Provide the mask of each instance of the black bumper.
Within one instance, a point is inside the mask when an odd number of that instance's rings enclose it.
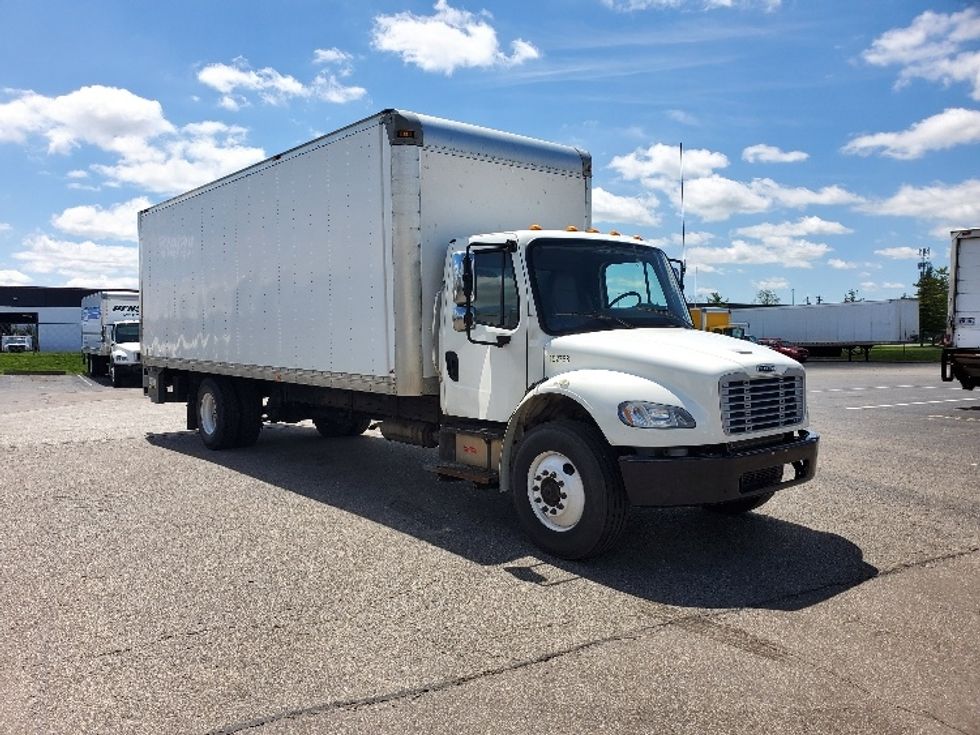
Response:
[[[811,480],[815,474],[819,437],[815,432],[799,431],[794,440],[780,444],[715,455],[665,458],[633,455],[620,457],[619,463],[624,485],[631,503],[638,506],[680,506],[718,503],[781,490]],[[783,478],[769,484],[760,484],[753,473],[790,464]]]

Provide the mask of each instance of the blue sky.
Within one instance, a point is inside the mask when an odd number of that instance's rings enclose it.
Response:
[[[679,257],[678,144],[684,142],[689,297],[715,290],[731,300],[751,301],[761,287],[773,289],[783,301],[841,300],[850,288],[869,300],[913,294],[918,249],[930,248],[935,266],[947,264],[949,228],[980,226],[980,12],[975,3],[903,0],[607,0],[314,2],[310,0],[157,3],[107,0],[98,3],[5,1],[0,6],[4,42],[0,47],[0,285],[136,286],[137,277],[136,212],[141,208],[388,107],[398,107],[584,147],[593,155],[594,220],[597,226],[644,235]]]

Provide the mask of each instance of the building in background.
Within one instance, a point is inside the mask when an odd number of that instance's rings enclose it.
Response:
[[[58,352],[79,351],[81,347],[81,298],[97,289],[87,288],[57,287],[0,286],[0,334],[28,334],[33,336],[34,350],[46,352]]]

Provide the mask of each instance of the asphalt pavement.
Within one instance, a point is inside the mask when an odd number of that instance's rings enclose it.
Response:
[[[816,480],[781,493],[757,512],[731,520],[694,509],[638,510],[615,552],[582,564],[547,558],[520,536],[508,497],[464,483],[442,483],[424,469],[435,452],[386,442],[375,431],[356,438],[322,440],[310,424],[266,428],[255,448],[210,453],[184,425],[184,407],[151,405],[138,388],[118,389],[77,376],[0,376],[0,732],[9,733],[633,733],[980,733],[980,394],[939,382],[939,366],[814,363],[808,369],[810,424],[823,436]]]

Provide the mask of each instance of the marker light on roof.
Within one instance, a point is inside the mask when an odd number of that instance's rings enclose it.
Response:
[[[612,236],[619,236],[621,233],[618,231],[614,230],[610,230],[608,234]]]
[[[586,231],[589,233],[599,233],[599,231],[597,228],[591,227]]]
[[[578,232],[578,228],[574,225],[570,225],[565,228],[567,232]]]
[[[543,230],[541,226],[537,224],[534,224],[530,225],[529,230],[534,231],[538,231]]]

